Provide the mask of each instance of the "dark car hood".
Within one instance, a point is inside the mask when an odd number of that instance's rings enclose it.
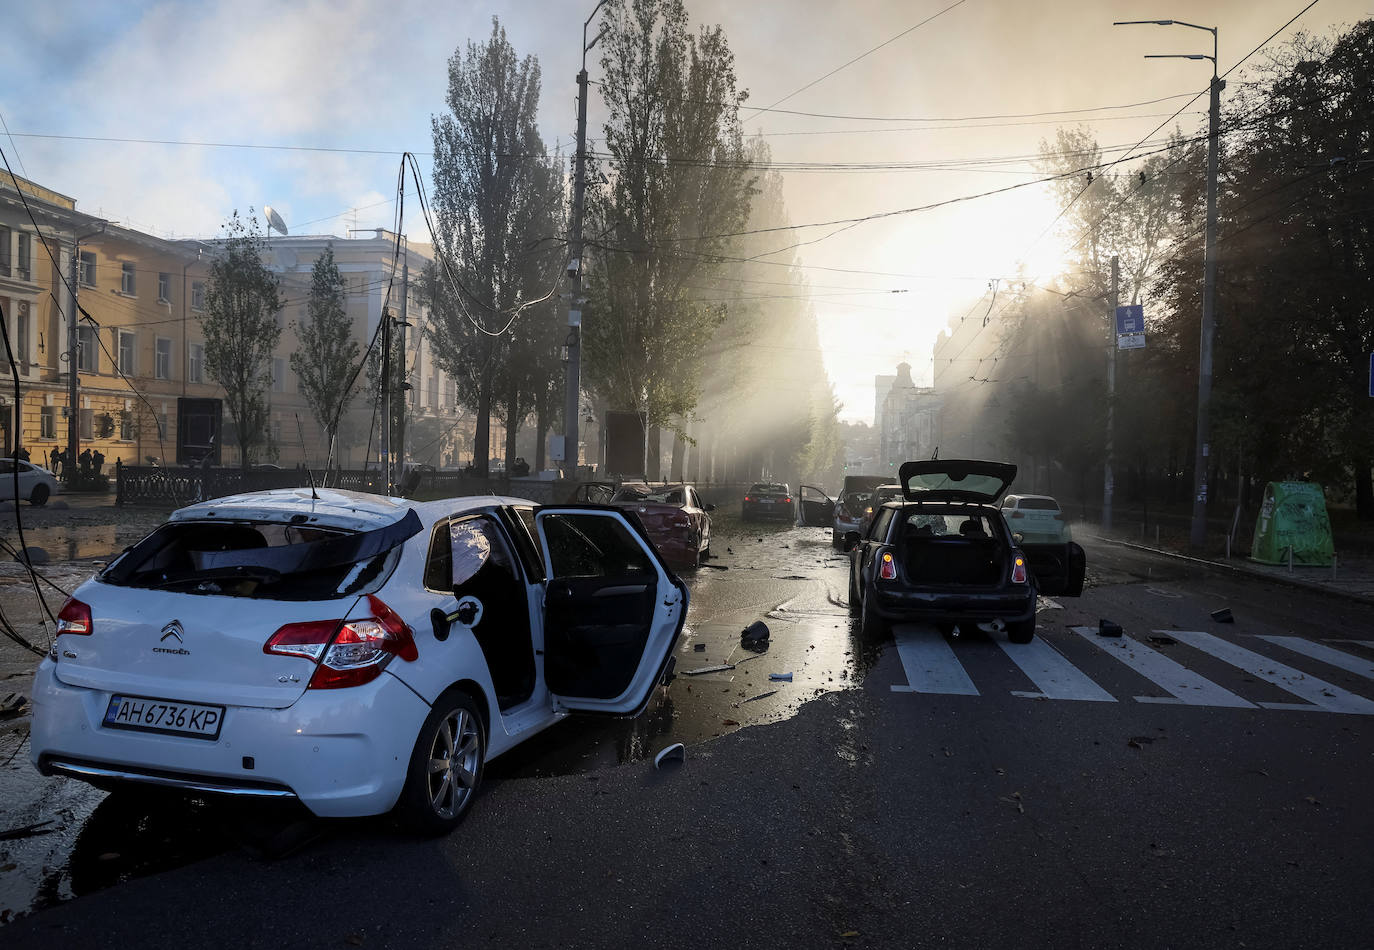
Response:
[[[903,462],[899,470],[899,479],[905,498],[910,501],[962,501],[980,503],[995,503],[1012,483],[1017,473],[1017,466],[1009,463],[975,460],[935,459]]]

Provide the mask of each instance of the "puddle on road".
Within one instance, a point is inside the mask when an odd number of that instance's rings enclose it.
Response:
[[[42,548],[46,553],[50,562],[92,559],[109,559],[128,544],[133,543],[146,532],[140,531],[136,537],[128,537],[128,531],[120,532],[121,525],[64,525],[24,528],[24,540],[28,546]],[[17,548],[18,535],[8,531],[4,538]]]

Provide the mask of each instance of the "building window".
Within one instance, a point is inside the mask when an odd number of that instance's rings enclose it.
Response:
[[[136,272],[134,263],[130,262],[122,262],[121,267],[121,293],[128,295],[135,295],[136,291]]]
[[[167,273],[159,273],[158,280],[158,301],[164,303],[169,303],[171,299],[170,286],[171,288],[171,274]]]
[[[173,341],[169,338],[156,338],[155,375],[157,379],[171,379],[171,362]]]
[[[156,419],[158,429],[157,434],[159,440],[166,440],[168,429],[168,416],[166,403],[163,403],[161,407],[162,411],[157,414]]]
[[[189,382],[200,383],[204,382],[204,344],[189,344],[188,367],[187,377]]]
[[[270,423],[270,437],[273,444],[280,445],[282,438],[282,421],[279,414],[274,413]]]
[[[134,417],[131,411],[125,410],[120,412],[119,433],[119,439],[125,441],[131,441],[135,438],[134,423]]]
[[[79,282],[82,286],[95,287],[97,282],[96,261],[95,252],[83,251],[79,255]]]
[[[285,392],[285,360],[281,358],[273,358],[272,363],[272,392]]]
[[[22,371],[27,371],[30,360],[29,304],[25,301],[19,301],[17,307],[17,311],[15,319],[16,331],[16,356]]]
[[[79,412],[79,435],[81,440],[90,441],[94,439],[94,410],[90,409],[81,409]]]
[[[445,380],[445,407],[452,408],[456,406],[456,386],[452,379]]]
[[[93,327],[82,325],[77,328],[78,344],[78,371],[94,373],[98,371],[98,344],[95,335],[97,331]]]
[[[136,371],[136,336],[133,332],[117,331],[118,345],[119,372],[123,375],[128,376],[134,375]]]
[[[191,287],[191,309],[200,311],[205,309],[205,304],[206,292],[205,283],[201,281],[193,281]]]
[[[18,276],[24,280],[32,280],[32,239],[30,234],[20,231],[18,238],[18,257],[17,262]]]
[[[40,438],[46,440],[56,440],[56,406],[45,406],[40,407]]]
[[[0,227],[0,276],[11,276],[12,241],[12,230],[7,227]]]
[[[437,376],[430,376],[428,383],[429,408],[433,409],[438,409],[438,380]]]

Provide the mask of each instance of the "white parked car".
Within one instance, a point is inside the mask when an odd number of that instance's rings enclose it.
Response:
[[[1009,495],[1004,497],[1001,506],[1002,513],[1012,531],[1021,534],[1026,543],[1060,543],[1072,540],[1071,530],[1059,505],[1053,497],[1041,495]]]
[[[460,820],[478,787],[485,763],[575,711],[635,716],[665,676],[686,616],[688,593],[635,522],[618,509],[600,506],[540,506],[520,499],[486,496],[417,503],[354,492],[287,489],[236,495],[186,507],[75,591],[60,613],[55,646],[39,666],[33,689],[32,760],[42,773],[74,776],[104,787],[144,783],[201,793],[297,799],[318,816],[357,816],[396,811],[422,833],[446,833]]]
[[[14,475],[17,466],[19,483],[18,490],[18,499],[27,500],[34,506],[43,506],[51,496],[61,492],[60,482],[51,471],[23,460],[18,460],[11,457],[0,458],[0,500],[10,500],[16,497]]]

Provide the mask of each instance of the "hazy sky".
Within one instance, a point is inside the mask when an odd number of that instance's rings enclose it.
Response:
[[[581,29],[596,0],[454,0],[439,4],[414,0],[269,0],[126,2],[50,0],[9,10],[7,54],[0,72],[0,113],[11,135],[0,142],[15,171],[76,199],[80,208],[162,236],[212,235],[232,210],[271,204],[294,232],[346,234],[349,228],[391,227],[399,151],[430,152],[430,117],[443,108],[447,58],[469,39],[484,40],[496,14],[519,53],[537,56],[543,69],[542,135],[567,149],[573,137]],[[797,171],[786,175],[788,209],[793,223],[833,221],[969,196],[1037,177],[1026,161],[1060,124],[1089,124],[1103,146],[1132,145],[1188,100],[1112,108],[1206,89],[1209,62],[1142,59],[1143,54],[1210,52],[1210,35],[1181,27],[1111,27],[1112,20],[1174,18],[1220,28],[1220,66],[1226,71],[1307,4],[1304,0],[686,0],[694,21],[722,24],[737,58],[737,80],[755,106],[769,106],[880,44],[892,42],[781,103],[777,108],[850,118],[745,111],[745,131],[767,135],[776,162],[944,163],[944,168]],[[909,360],[919,383],[930,381],[930,349],[939,328],[974,305],[992,279],[1012,274],[1023,259],[1032,275],[1053,267],[1059,245],[1054,236],[1040,237],[1057,213],[1048,196],[1034,187],[864,224],[826,239],[834,227],[805,228],[780,244],[815,240],[799,251],[811,284],[829,373],[850,419],[872,420],[873,377]],[[1321,0],[1274,40],[1276,46],[1299,29],[1322,34],[1374,14],[1372,0]],[[1187,133],[1205,121],[1205,96],[1177,119]],[[113,142],[111,138],[296,148],[240,148]],[[424,228],[409,203],[405,230],[421,240]],[[593,87],[589,127],[597,137],[602,111]],[[600,73],[595,49],[588,59],[593,81]],[[923,27],[896,36],[955,4]],[[1011,159],[970,167],[971,159]]]

